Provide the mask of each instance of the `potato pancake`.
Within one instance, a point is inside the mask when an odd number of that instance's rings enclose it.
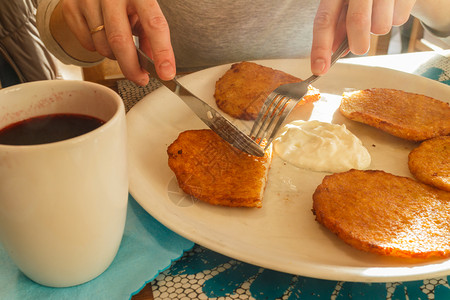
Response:
[[[441,137],[437,137],[423,142],[416,148],[411,151],[408,157],[408,166],[411,173],[420,181],[446,191],[450,192],[450,136],[445,136]]]
[[[247,154],[235,148],[221,138],[210,129],[203,130],[189,130],[181,133],[178,137],[167,149],[169,166],[175,174],[180,187],[184,192],[210,204],[234,207],[261,207],[263,195],[272,157],[272,150],[267,150],[264,157],[258,157]]]
[[[378,88],[373,88],[344,94],[339,110],[347,118],[375,127],[395,136],[408,140],[417,141],[421,141],[438,136],[450,135],[450,108],[449,104],[424,95],[416,94],[394,89]]]
[[[250,62],[240,62],[232,65],[230,69],[216,82],[214,97],[219,108],[226,113],[235,118],[245,120],[255,120],[267,96],[275,89],[282,84],[298,82],[303,80],[281,71]],[[316,101],[320,99],[320,92],[315,88],[309,85],[309,91],[303,98],[298,105]]]
[[[450,193],[432,187],[416,181],[410,178],[397,176],[382,171],[372,170],[367,171],[352,170],[345,172],[326,176],[313,195],[313,211],[318,222],[322,224],[348,244],[358,249],[383,255],[410,258],[426,258],[437,257],[444,258],[450,256]]]

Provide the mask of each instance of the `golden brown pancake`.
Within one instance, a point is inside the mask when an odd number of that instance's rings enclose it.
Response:
[[[370,125],[393,135],[407,140],[420,141],[432,138],[438,136],[450,135],[450,108],[449,104],[424,95],[416,94],[394,89],[378,88],[373,88],[344,94],[340,107],[340,112],[349,119]]]
[[[408,165],[411,173],[420,181],[446,191],[450,192],[450,136],[445,136],[441,137],[437,137],[423,142],[416,148],[411,151],[408,157]]]
[[[203,201],[216,205],[235,207],[261,207],[263,194],[272,157],[272,150],[267,150],[264,157],[258,157],[247,154],[233,147],[211,130],[189,130],[181,133],[178,137],[167,149],[169,166],[175,174],[181,189],[185,192]]]
[[[381,171],[369,170],[369,171],[352,170],[345,172],[326,176],[313,195],[313,211],[318,222],[322,224],[348,244],[358,249],[383,255],[410,258],[424,258],[437,257],[444,258],[450,256],[450,193],[432,187],[416,181],[410,178],[397,176]]]
[[[274,89],[283,84],[303,81],[301,79],[281,71],[250,62],[240,62],[232,65],[230,69],[216,82],[214,97],[219,108],[231,116],[235,118],[246,120],[255,120],[266,98]],[[311,86],[309,86],[309,91],[297,105],[302,105],[309,102],[317,101],[320,97],[319,91]]]

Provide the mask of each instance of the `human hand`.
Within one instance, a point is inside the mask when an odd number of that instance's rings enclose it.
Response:
[[[95,51],[104,56],[112,59],[116,59],[125,77],[140,85],[148,84],[148,75],[140,67],[132,35],[138,36],[141,49],[154,60],[157,72],[160,78],[164,80],[170,80],[176,75],[175,60],[170,40],[170,34],[167,22],[156,0],[61,0],[60,5],[66,22],[83,47],[91,51]],[[104,24],[104,30],[92,31]]]
[[[399,26],[405,23],[408,19],[415,2],[415,0],[321,0],[314,22],[312,49],[311,50],[311,70],[314,75],[323,75],[329,70],[331,54],[338,46],[347,34],[349,45],[349,50],[356,55],[360,55],[364,54],[368,51],[370,44],[370,33],[382,35],[388,33],[392,26]]]

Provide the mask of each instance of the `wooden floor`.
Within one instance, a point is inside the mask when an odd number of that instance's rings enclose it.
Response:
[[[152,292],[151,284],[149,283],[137,294],[132,297],[131,299],[134,300],[154,300]]]

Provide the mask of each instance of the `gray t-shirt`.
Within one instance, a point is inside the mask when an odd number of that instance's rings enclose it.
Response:
[[[319,4],[319,0],[255,0],[251,1],[239,0],[220,1],[216,0],[158,0],[161,8],[169,24],[172,42],[179,71],[191,71],[221,64],[246,60],[309,57],[311,48],[313,21]]]

